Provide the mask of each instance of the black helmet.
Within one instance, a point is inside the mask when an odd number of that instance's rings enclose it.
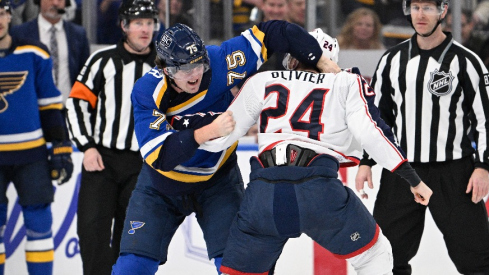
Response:
[[[124,0],[119,8],[119,17],[120,21],[127,20],[127,21],[132,19],[139,18],[151,18],[155,19],[156,24],[158,20],[158,11],[153,1],[151,0]]]
[[[448,7],[449,4],[449,0],[432,0],[432,2],[436,2],[436,4],[440,15],[443,12],[446,5]],[[403,0],[403,11],[406,16],[409,16],[411,13],[410,6],[412,1],[410,0]]]
[[[156,43],[157,56],[165,63],[164,66],[169,69],[168,71],[171,78],[173,73],[180,69],[185,70],[185,65],[202,64],[205,66],[205,71],[208,70],[210,63],[204,43],[198,35],[189,27],[183,24],[178,23],[164,31],[160,39]]]
[[[11,13],[11,8],[10,1],[8,0],[0,0],[0,8],[2,8],[6,10],[7,12]]]

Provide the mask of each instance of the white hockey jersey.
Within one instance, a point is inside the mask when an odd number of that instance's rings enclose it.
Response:
[[[361,76],[347,72],[323,74],[303,71],[267,71],[255,75],[246,82],[233,102],[228,109],[232,111],[236,124],[234,131],[229,135],[202,144],[200,148],[210,151],[220,151],[230,146],[241,137],[245,135],[247,131],[254,123],[258,122],[259,129],[258,140],[260,153],[266,150],[270,150],[280,144],[292,144],[311,149],[320,154],[328,154],[336,157],[342,166],[348,166],[357,165],[364,149],[379,164],[389,170],[393,171],[406,160],[405,155],[398,145],[390,129],[379,116],[379,112],[374,103],[375,93]]]

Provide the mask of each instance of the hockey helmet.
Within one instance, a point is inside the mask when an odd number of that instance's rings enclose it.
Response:
[[[132,19],[141,18],[152,18],[155,20],[155,24],[159,22],[158,19],[158,11],[153,1],[151,0],[123,0],[123,1],[119,8],[119,21],[125,21],[124,26]]]
[[[436,2],[436,4],[439,14],[442,14],[445,8],[445,6],[448,7],[449,5],[449,0],[434,0],[426,2]],[[403,9],[404,15],[408,16],[410,20],[411,8],[410,8],[412,0],[403,0],[402,6],[403,4]]]
[[[183,24],[178,23],[173,26],[165,30],[158,41],[156,43],[157,56],[164,62],[164,67],[166,68],[169,75],[171,78],[178,70],[189,71],[193,66],[203,64],[204,66],[204,72],[208,70],[210,63],[206,48],[204,43],[194,30]]]
[[[338,62],[339,46],[337,39],[332,37],[325,33],[319,28],[317,28],[312,31],[308,33],[313,36],[318,42],[322,50],[324,55],[336,63]],[[291,67],[291,61],[292,57],[289,53],[285,55],[282,64],[286,70],[293,70],[295,66]]]
[[[4,10],[8,12],[11,13],[11,8],[10,1],[8,0],[0,0],[0,8],[6,9]]]

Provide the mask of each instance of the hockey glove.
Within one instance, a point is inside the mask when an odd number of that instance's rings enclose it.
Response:
[[[73,171],[74,166],[71,158],[71,154],[73,150],[70,141],[64,141],[62,142],[53,142],[52,148],[49,151],[49,164],[51,176],[52,180],[56,180],[58,185],[64,184],[71,178]]]

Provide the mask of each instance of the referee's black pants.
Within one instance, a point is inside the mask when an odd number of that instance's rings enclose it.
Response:
[[[138,176],[142,166],[142,160],[139,152],[113,150],[98,146],[97,149],[101,155],[105,167],[104,171],[89,172],[82,168],[82,175],[78,201],[77,218],[77,231],[79,238],[80,251],[83,265],[83,275],[110,275],[112,266],[117,260],[120,249],[120,242],[127,206],[132,192],[135,187]]]
[[[442,233],[450,257],[459,272],[463,274],[489,274],[489,228],[487,212],[483,200],[476,205],[471,201],[472,193],[466,194],[466,189],[471,175],[474,169],[473,161],[468,157],[458,160],[434,163],[411,163],[423,181],[432,189],[433,193],[428,206],[436,224]],[[407,182],[397,175],[384,169],[382,173],[380,187],[375,204],[373,214],[375,219],[392,245],[394,262],[394,275],[411,274],[411,267],[408,262],[417,254],[424,228],[425,220],[426,206],[416,203]]]

